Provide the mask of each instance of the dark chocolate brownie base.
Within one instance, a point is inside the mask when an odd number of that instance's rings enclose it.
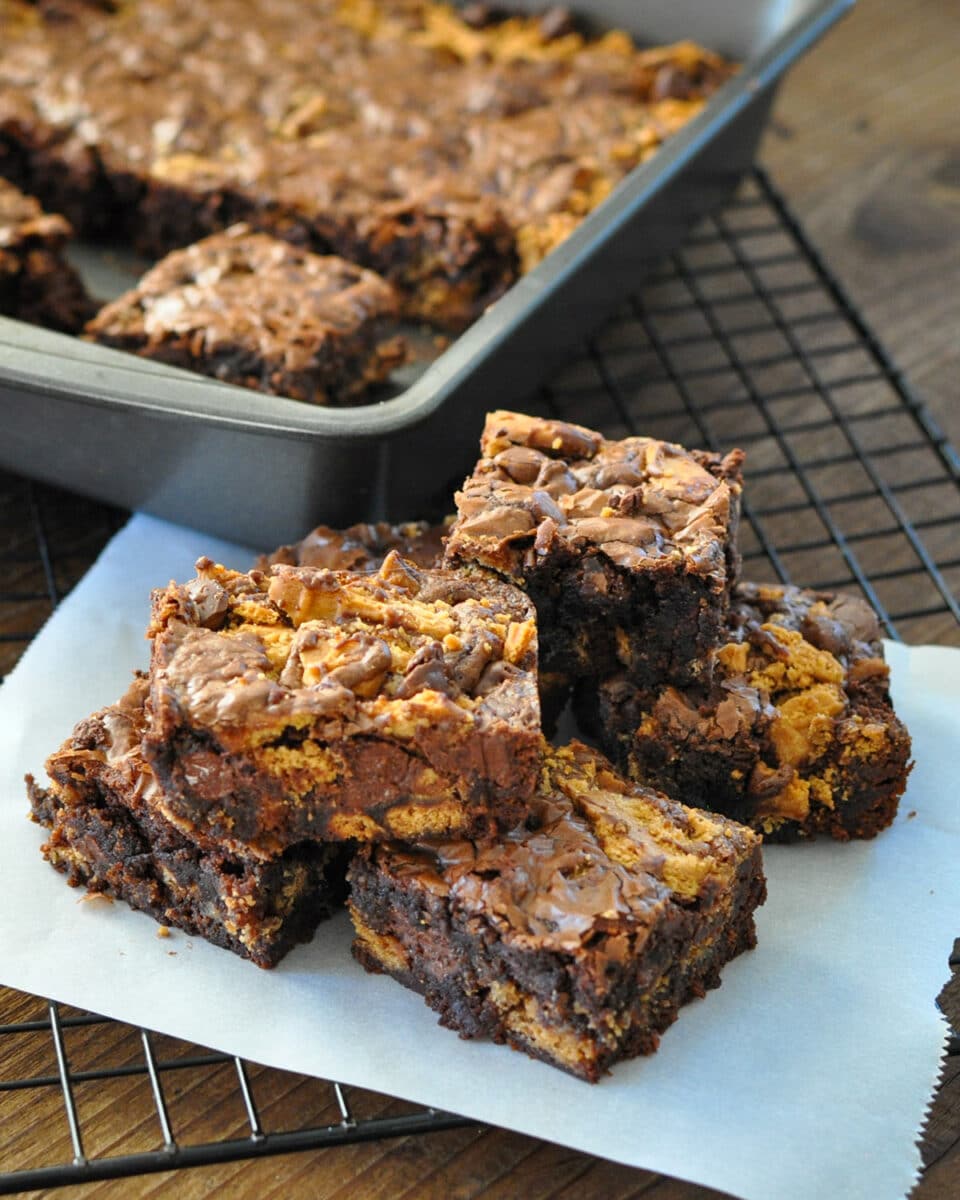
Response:
[[[212,842],[194,842],[164,816],[155,779],[140,750],[146,682],[138,678],[122,701],[81,723],[70,740],[47,761],[52,784],[47,790],[28,777],[28,790],[33,818],[51,832],[41,851],[50,864],[67,876],[68,883],[124,902],[161,922],[202,938],[266,967],[272,967],[297,943],[310,940],[318,923],[343,903],[347,854],[343,846],[301,844],[272,860],[263,861],[227,853]]]
[[[639,689],[622,676],[580,685],[576,707],[582,723],[629,775],[679,798],[728,815],[780,841],[825,834],[840,840],[873,836],[893,821],[909,770],[910,738],[893,711],[877,620],[866,604],[854,597],[781,586],[742,583],[737,589],[709,687]]]
[[[387,973],[423,995],[445,1025],[466,1037],[490,1037],[593,1083],[618,1060],[653,1052],[683,1003],[719,983],[722,965],[755,942],[753,912],[766,893],[757,836],[725,819],[718,820],[619,779],[600,755],[577,743],[545,754],[542,780],[525,824],[494,842],[423,842],[412,845],[384,844],[364,848],[351,865],[349,906],[356,930],[354,954],[368,970]]]
[[[77,333],[97,308],[77,273],[64,256],[65,246],[73,231],[62,216],[43,212],[37,201],[0,178],[0,314],[61,332]]]
[[[397,298],[392,288],[377,275],[335,257],[312,255],[285,242],[238,225],[168,256],[149,271],[133,289],[104,307],[85,328],[87,339],[242,386],[311,403],[338,405],[356,403],[406,359],[406,345],[396,333]]]

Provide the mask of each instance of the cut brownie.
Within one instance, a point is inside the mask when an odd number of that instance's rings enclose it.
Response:
[[[72,233],[71,227],[62,216],[43,212],[37,201],[0,178],[0,314],[67,333],[77,333],[96,309],[96,304],[89,295],[80,277],[64,257],[64,249]]]
[[[193,840],[164,816],[157,783],[140,750],[147,683],[139,677],[120,701],[79,724],[70,739],[45,764],[53,784],[46,790],[27,777],[33,817],[52,834],[43,848],[44,857],[74,885],[119,899],[157,919],[250,959],[262,967],[273,967],[296,943],[310,939],[318,923],[343,901],[346,858],[344,846],[304,843],[267,862],[226,852],[211,842]]]
[[[765,896],[759,836],[729,820],[684,807],[655,792],[622,781],[599,754],[577,743],[546,753],[541,781],[525,824],[495,842],[436,841],[407,846],[391,843],[365,847],[349,867],[350,909],[356,932],[354,954],[371,971],[383,971],[423,994],[444,1024],[466,1037],[489,1036],[592,1082],[618,1060],[655,1051],[660,1033],[675,1019],[680,1004],[718,984],[722,965],[755,942],[753,911]]]
[[[357,402],[373,383],[379,382],[406,359],[405,342],[389,326],[398,313],[396,293],[381,277],[336,257],[315,255],[272,237],[239,225],[169,255],[149,271],[134,289],[104,307],[84,330],[90,340],[215,377],[223,381],[311,403],[344,404]]]
[[[537,638],[532,606],[522,593],[493,579],[465,579],[452,571],[421,571],[392,552],[373,575],[280,565],[244,576],[200,559],[196,580],[155,593],[149,722],[143,745],[173,813],[206,834],[269,856],[304,838],[361,840],[485,830],[496,820],[509,824],[522,817],[524,800],[536,784],[540,747],[536,676]]]
[[[343,530],[336,530],[322,525],[315,528],[297,543],[281,546],[268,555],[261,556],[255,565],[262,570],[274,564],[284,564],[340,570],[361,571],[378,569],[391,549],[420,567],[433,568],[442,565],[443,541],[449,531],[449,521],[433,525],[420,520],[391,525],[385,522],[355,524]]]
[[[892,709],[878,623],[871,609],[858,598],[791,587],[742,583],[738,586],[721,647],[716,651],[712,687],[663,687],[646,694],[622,677],[581,685],[577,706],[584,725],[594,731],[607,751],[630,775],[692,803],[723,812],[779,841],[825,833],[835,838],[871,837],[893,821],[909,768],[910,738]]]
[[[724,457],[640,436],[611,442],[592,430],[562,422],[499,411],[488,415],[481,442],[482,457],[457,498],[458,515],[446,544],[446,561],[455,567],[472,564],[491,569],[526,589],[537,608],[543,671],[574,677],[607,675],[620,668],[643,686],[662,680],[685,684],[700,676],[719,635],[738,563],[736,549],[742,453],[736,450]]]

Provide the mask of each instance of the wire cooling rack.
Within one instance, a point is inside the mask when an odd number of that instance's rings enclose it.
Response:
[[[707,220],[611,323],[585,345],[583,357],[530,404],[552,414],[600,428],[611,437],[637,432],[717,449],[740,445],[748,452],[742,544],[745,576],[860,591],[878,611],[890,635],[908,640],[922,628],[924,639],[960,643],[960,564],[955,533],[960,524],[960,461],[820,258],[766,176],[757,170],[722,214]],[[0,1192],[6,1193],[446,1129],[465,1122],[459,1117],[259,1066],[28,996],[9,992],[0,1033]],[[0,675],[8,671],[47,616],[126,517],[113,509],[0,473],[0,623]],[[12,1147],[3,1137],[11,1105],[37,1114]],[[13,1153],[36,1166],[4,1171]]]

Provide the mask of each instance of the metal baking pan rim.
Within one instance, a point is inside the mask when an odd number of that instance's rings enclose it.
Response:
[[[341,408],[313,406],[223,383],[187,371],[150,363],[131,354],[91,345],[63,335],[37,330],[31,355],[21,355],[24,324],[0,318],[0,384],[7,380],[26,389],[105,408],[125,408],[255,432],[332,439],[386,437],[426,421],[537,307],[545,296],[557,290],[599,243],[608,239],[686,165],[695,153],[719,134],[756,95],[769,87],[835,22],[851,8],[856,0],[821,0],[775,36],[768,47],[742,64],[738,73],[715,93],[703,110],[664,144],[651,159],[635,168],[565,241],[511,288],[399,395],[364,405]],[[35,354],[43,361],[69,362],[74,370],[64,379],[37,371]],[[13,327],[17,336],[5,337],[4,327]]]

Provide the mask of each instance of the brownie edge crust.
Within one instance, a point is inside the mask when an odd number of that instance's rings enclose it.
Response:
[[[320,922],[343,904],[346,849],[338,845],[301,844],[268,861],[231,854],[211,842],[195,841],[164,816],[156,779],[140,751],[147,681],[139,676],[122,699],[79,723],[69,740],[46,761],[51,783],[46,789],[27,776],[32,818],[50,831],[42,855],[72,885],[119,900],[161,922],[202,938],[266,968],[274,966],[297,943],[309,940]]]
[[[349,907],[356,931],[354,954],[369,971],[387,973],[424,996],[443,1024],[467,1038],[487,1036],[593,1083],[617,1061],[656,1050],[660,1036],[686,1001],[719,984],[722,965],[755,943],[753,912],[766,896],[758,835],[732,822],[684,807],[653,791],[624,782],[599,754],[575,742],[559,751],[546,748],[540,786],[525,823],[496,842],[435,841],[406,846],[390,842],[364,848],[351,864]]]

